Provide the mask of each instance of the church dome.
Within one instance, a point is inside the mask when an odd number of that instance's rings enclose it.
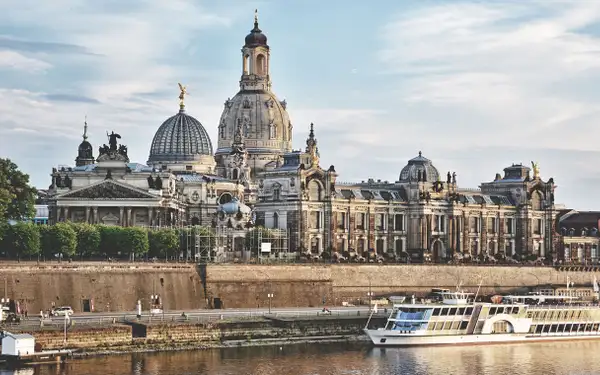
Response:
[[[211,160],[214,165],[214,163],[212,143],[207,132],[201,123],[196,119],[186,113],[183,107],[178,113],[164,121],[155,134],[151,146],[148,164],[155,166],[158,164],[194,164],[198,162],[204,163]]]
[[[227,100],[219,123],[217,155],[231,152],[231,145],[236,131],[239,126],[244,139],[245,146],[249,154],[256,154],[273,153],[280,154],[291,151],[292,145],[292,125],[286,109],[287,105],[286,101],[280,101],[271,91],[251,90],[242,90],[231,99]]]
[[[267,47],[267,38],[265,34],[263,34],[261,29],[259,28],[257,15],[255,11],[254,27],[250,32],[245,38],[245,43],[244,47],[253,47],[262,46]]]
[[[409,160],[407,165],[403,168],[400,174],[399,181],[400,182],[418,181],[420,175],[425,177],[421,177],[423,181],[433,182],[438,181],[440,177],[438,170],[435,168],[430,160],[422,156],[420,151],[418,156],[414,158]]]
[[[78,150],[79,157],[92,157],[93,148],[91,144],[86,140],[85,140],[79,145]]]

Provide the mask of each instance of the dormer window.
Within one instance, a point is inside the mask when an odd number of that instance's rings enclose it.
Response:
[[[592,236],[597,236],[598,233],[598,229],[596,228],[592,228],[591,233]]]
[[[587,235],[587,228],[583,228],[581,231],[581,236],[584,237]]]
[[[572,227],[569,231],[569,236],[573,236],[575,235],[575,231]]]
[[[567,229],[564,227],[562,227],[561,230],[561,234],[564,236],[568,235],[567,234]]]

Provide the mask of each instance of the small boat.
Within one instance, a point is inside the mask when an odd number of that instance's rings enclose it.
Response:
[[[577,297],[567,296],[520,295],[493,296],[492,302],[476,302],[477,295],[457,289],[456,291],[442,290],[437,291],[441,298],[431,302],[417,303],[413,296],[410,303],[394,304],[385,326],[377,329],[369,329],[370,317],[364,330],[375,346],[409,346],[501,343],[553,340],[600,339],[600,308],[599,304],[583,303],[577,301]]]

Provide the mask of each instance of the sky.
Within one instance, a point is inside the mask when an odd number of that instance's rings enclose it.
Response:
[[[0,82],[0,157],[12,158],[38,188],[48,188],[52,166],[74,165],[86,115],[95,155],[111,130],[121,134],[132,161],[146,163],[154,133],[165,119],[178,112],[178,81],[187,85],[186,111],[202,122],[216,146],[218,124],[225,100],[238,92],[242,65],[241,46],[253,23],[254,9],[258,8],[260,26],[270,43],[272,88],[280,100],[286,99],[294,128],[294,149],[304,146],[310,123],[314,122],[323,168],[334,165],[341,181],[359,181],[371,178],[396,182],[403,166],[421,150],[445,177],[446,171],[456,171],[459,187],[476,188],[512,164],[538,162],[542,179],[555,178],[557,202],[579,210],[600,210],[600,203],[595,194],[600,181],[600,145],[600,1],[413,1],[381,0],[370,2],[339,0],[240,1],[230,0],[107,0],[95,2],[83,0],[0,0]]]

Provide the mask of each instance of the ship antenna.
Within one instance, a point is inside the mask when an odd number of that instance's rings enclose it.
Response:
[[[481,288],[483,280],[483,278],[484,277],[480,276],[480,280],[477,291],[474,298],[474,304],[477,300],[477,298]]]

